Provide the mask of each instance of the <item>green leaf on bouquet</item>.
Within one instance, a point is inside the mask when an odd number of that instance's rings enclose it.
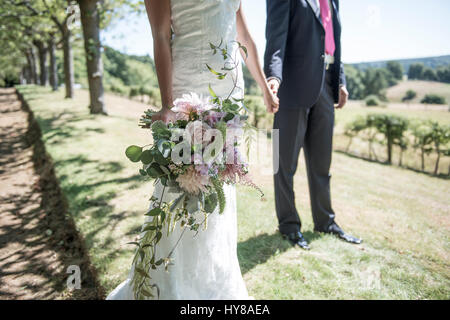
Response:
[[[168,186],[168,181],[167,177],[160,177],[161,184],[166,187]]]
[[[227,115],[222,119],[226,122],[229,121],[233,119],[235,115],[234,113],[227,113]]]
[[[144,288],[141,288],[140,292],[143,293],[141,294],[147,297],[153,297],[155,296]]]
[[[144,164],[150,164],[153,160],[153,156],[150,150],[146,150],[144,151],[143,151],[140,157],[140,161]]]
[[[163,213],[164,211],[159,207],[155,207],[157,208],[154,208],[146,213],[145,215],[150,216],[157,216]]]
[[[126,244],[132,244],[137,246],[140,247],[140,244],[137,242],[129,242]]]
[[[152,155],[153,155],[153,159],[157,164],[166,166],[167,164],[168,166],[169,162],[158,149],[154,149]]]
[[[170,211],[172,212],[182,204],[182,202],[186,196],[186,194],[182,193],[184,194],[182,194],[174,200],[171,206],[170,207]]]
[[[167,140],[158,140],[157,145],[157,147],[159,151],[162,155],[165,158],[169,157],[169,156],[171,153],[171,142]]]
[[[205,197],[204,210],[208,213],[212,213],[215,209],[217,206],[218,202],[218,198],[216,193],[212,193]]]
[[[137,162],[139,161],[142,154],[142,147],[136,146],[137,145],[132,145],[127,148],[125,152],[126,156],[133,162]]]
[[[135,271],[139,273],[142,276],[146,278],[149,278],[149,276],[147,272],[146,272],[142,269],[138,267],[135,267]]]
[[[219,213],[223,213],[225,208],[226,200],[225,201],[225,196],[223,188],[223,182],[219,180],[215,179],[212,179],[212,183],[217,195],[218,199],[219,209]]]
[[[155,244],[157,244],[160,240],[162,236],[162,233],[160,232],[158,232],[155,237]]]
[[[153,135],[155,140],[164,139],[170,139],[171,135],[171,133],[167,126],[163,121],[159,120],[153,123],[151,127]]]
[[[217,98],[217,95],[216,94],[211,87],[211,85],[208,86],[208,87],[210,95],[215,98]]]
[[[194,213],[200,210],[201,208],[201,204],[200,200],[198,196],[189,196],[189,198],[187,200],[185,209],[190,213]]]
[[[157,229],[157,227],[153,225],[149,225],[145,227],[142,231],[143,232],[148,231],[152,231]]]
[[[160,165],[161,170],[165,173],[163,174],[170,175],[170,171],[164,166]]]
[[[157,168],[153,166],[150,166],[146,171],[149,176],[154,179],[158,178],[161,174]]]
[[[217,71],[213,69],[207,64],[206,65],[207,67],[210,72],[217,76],[218,79],[221,80],[225,78],[226,74],[224,73],[217,72]]]
[[[140,168],[139,172],[142,176],[146,176],[147,174],[147,172],[145,170],[141,169]]]

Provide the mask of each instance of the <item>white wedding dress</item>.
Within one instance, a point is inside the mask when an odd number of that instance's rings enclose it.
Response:
[[[153,282],[157,284],[160,290],[160,299],[250,299],[241,272],[237,257],[237,225],[236,192],[234,186],[225,185],[226,205],[224,213],[214,212],[209,216],[207,230],[202,230],[195,236],[195,231],[186,231],[172,256],[174,264],[169,267],[169,273],[163,267],[156,270],[148,270]],[[206,64],[219,71],[224,63],[221,53],[213,55],[209,43],[218,44],[222,41],[228,45],[228,52],[237,51],[236,36],[236,12],[239,8],[240,0],[171,0],[173,36],[172,45],[173,69],[173,87],[174,99],[190,92],[208,95],[209,83],[217,95],[227,97],[233,87],[232,79],[218,80],[208,71]],[[131,282],[133,272],[133,266],[127,279],[108,295],[108,300],[122,300],[135,299]],[[165,233],[158,245],[158,259],[166,256],[174,246],[182,231],[178,225],[168,238]],[[238,79],[238,87],[243,88],[242,70],[238,68],[230,73]],[[162,199],[169,202],[177,197],[177,193],[167,193],[167,188]],[[154,196],[160,199],[163,187],[158,183],[155,188]],[[232,96],[242,98],[244,89],[237,89]]]

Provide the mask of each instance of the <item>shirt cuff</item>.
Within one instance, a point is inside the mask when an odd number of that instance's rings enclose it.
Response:
[[[273,79],[276,79],[274,80],[278,81],[279,85],[281,82],[281,80],[279,78],[272,76],[268,78],[267,77],[267,81],[269,81]]]

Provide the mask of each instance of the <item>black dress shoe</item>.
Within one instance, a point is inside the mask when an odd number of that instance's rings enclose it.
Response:
[[[303,235],[300,231],[292,233],[287,234],[283,234],[282,232],[283,238],[284,238],[288,240],[293,246],[297,246],[305,250],[310,250],[310,248],[307,241],[304,239]]]
[[[335,235],[336,236],[340,239],[353,244],[360,244],[362,243],[362,239],[357,238],[351,235],[346,233],[335,223],[333,223],[333,224],[329,226],[327,230],[321,231],[323,230],[317,230],[315,229],[316,232],[321,232]]]

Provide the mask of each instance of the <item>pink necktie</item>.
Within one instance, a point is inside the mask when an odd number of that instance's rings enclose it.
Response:
[[[335,49],[335,45],[332,16],[329,5],[329,0],[319,0],[320,4],[320,8],[322,21],[325,31],[325,50],[326,54],[333,55],[334,55]]]

